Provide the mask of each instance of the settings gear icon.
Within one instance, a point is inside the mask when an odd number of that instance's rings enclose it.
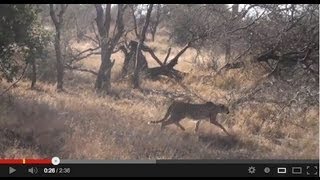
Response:
[[[251,166],[248,168],[248,173],[253,174],[257,171],[256,170],[255,167]]]

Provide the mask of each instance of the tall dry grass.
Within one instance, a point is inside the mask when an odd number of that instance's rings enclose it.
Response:
[[[246,105],[237,108],[228,115],[219,115],[219,120],[234,137],[228,137],[218,128],[205,121],[201,123],[198,134],[193,132],[195,124],[186,119],[181,122],[186,128],[185,133],[173,125],[160,132],[160,126],[146,124],[151,120],[157,120],[163,117],[172,99],[187,99],[194,102],[199,101],[189,93],[194,93],[208,100],[221,103],[227,103],[225,96],[232,90],[244,88],[253,83],[256,78],[253,72],[244,72],[233,70],[218,76],[210,76],[210,71],[198,69],[190,63],[195,57],[195,52],[188,50],[182,57],[177,68],[190,73],[183,82],[191,91],[187,92],[177,84],[167,80],[153,81],[144,79],[142,83],[143,91],[133,90],[126,81],[112,83],[113,90],[116,95],[112,96],[97,95],[93,90],[94,80],[94,75],[84,73],[67,71],[65,79],[65,86],[66,92],[57,93],[53,84],[38,82],[36,90],[29,90],[29,81],[23,81],[7,95],[0,98],[0,158],[39,157],[48,157],[57,156],[64,159],[222,159],[319,159],[319,106],[311,106],[305,113],[283,121],[275,121],[274,117],[278,114],[273,104],[263,103],[252,105]],[[164,58],[169,45],[166,37],[156,36],[156,42],[147,42],[150,46],[156,48],[156,54]],[[97,69],[100,63],[99,56],[93,56],[81,62],[88,68]],[[112,72],[114,78],[121,69],[122,54],[115,54],[116,65]],[[172,54],[174,55],[182,47],[173,47]],[[0,87],[3,89],[9,85],[2,82]],[[148,55],[149,64],[155,65]],[[291,123],[288,121],[300,124],[303,128]]]

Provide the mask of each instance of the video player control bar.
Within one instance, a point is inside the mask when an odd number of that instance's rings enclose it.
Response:
[[[67,177],[318,177],[319,175],[318,171],[319,162],[315,160],[307,160],[303,161],[299,160],[295,161],[266,161],[258,160],[254,161],[250,160],[246,161],[221,160],[217,161],[205,160],[123,160],[119,161],[115,160],[111,160],[107,161],[103,160],[70,160],[56,159],[52,158],[51,163],[47,164],[36,163],[34,164],[22,163],[16,164],[0,164],[0,177],[58,177],[62,176]]]

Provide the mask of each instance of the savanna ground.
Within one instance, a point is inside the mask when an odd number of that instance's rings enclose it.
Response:
[[[243,106],[232,111],[227,115],[218,115],[218,121],[233,135],[229,138],[222,130],[206,121],[201,122],[198,133],[193,132],[195,124],[187,119],[182,121],[182,125],[187,129],[184,133],[174,125],[168,126],[164,131],[160,131],[160,126],[146,124],[151,120],[158,120],[163,117],[173,98],[177,99],[179,95],[187,96],[192,95],[178,84],[166,79],[155,81],[143,80],[141,86],[143,91],[133,90],[126,80],[118,81],[118,77],[122,66],[123,58],[122,53],[117,53],[112,57],[117,60],[115,66],[112,70],[112,88],[115,95],[109,96],[95,93],[93,89],[95,76],[87,73],[66,71],[65,80],[65,86],[66,92],[57,93],[53,84],[38,81],[36,90],[31,90],[29,81],[20,81],[18,86],[10,90],[0,101],[0,158],[17,158],[26,157],[30,158],[58,156],[63,159],[110,159],[114,160],[131,159],[319,159],[319,106],[311,106],[305,113],[282,122],[273,121],[275,108],[271,103],[260,103],[253,106]],[[192,63],[197,53],[189,48],[180,59],[176,69],[189,73],[183,82],[194,93],[210,101],[221,103],[227,103],[225,96],[231,90],[238,90],[249,87],[265,72],[254,71],[254,67],[250,67],[250,71],[242,70],[231,70],[213,77],[211,71],[196,67]],[[146,42],[149,46],[156,47],[155,53],[162,59],[166,54],[168,46],[168,38],[163,34],[157,36],[155,42]],[[99,68],[100,56],[93,56],[83,61],[84,66],[95,69]],[[146,56],[150,66],[156,65],[148,55]],[[173,47],[172,55],[179,51],[181,47]],[[2,82],[0,87],[3,91],[9,84]],[[286,123],[288,120],[295,123]],[[304,127],[298,127],[296,123]]]

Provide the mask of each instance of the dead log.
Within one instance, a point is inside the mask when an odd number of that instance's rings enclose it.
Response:
[[[162,61],[159,59],[151,48],[144,44],[142,44],[141,49],[141,55],[140,53],[139,58],[138,63],[141,63],[143,75],[144,73],[148,79],[149,78],[155,80],[160,78],[160,76],[165,76],[174,79],[178,81],[181,81],[186,74],[186,73],[179,71],[173,68],[178,64],[178,61],[182,54],[190,47],[191,47],[191,43],[195,41],[197,39],[193,39],[188,43],[178,52],[176,56],[169,60],[168,59],[170,55],[171,51],[171,46],[168,50],[164,60]],[[122,77],[126,77],[125,76],[133,73],[134,69],[134,60],[138,43],[139,42],[135,41],[131,40],[128,46],[120,46],[119,49],[123,52],[125,56],[124,63],[122,70]],[[150,54],[151,56],[159,65],[158,67],[149,68],[145,57],[142,53],[142,51]]]
[[[173,69],[174,68],[167,65],[163,66],[151,68],[148,68],[146,72],[147,77],[154,80],[158,79],[161,76],[166,76],[170,78],[174,79],[178,81],[181,81],[186,74],[186,73],[181,72],[177,70]]]

